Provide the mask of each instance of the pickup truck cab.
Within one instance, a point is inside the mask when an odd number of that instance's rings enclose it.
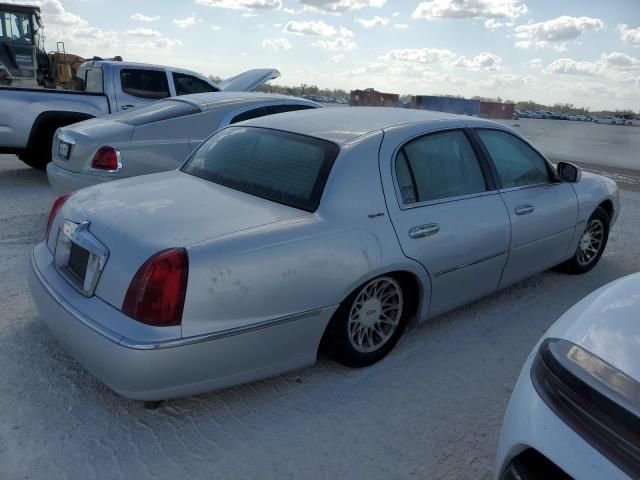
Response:
[[[85,120],[136,107],[164,98],[189,94],[222,91],[251,91],[267,81],[277,77],[281,74],[275,69],[260,69],[250,70],[223,82],[219,85],[205,77],[192,71],[164,66],[116,61],[90,61],[83,64],[77,73],[81,90],[34,89],[5,87],[0,87],[0,153],[14,153],[27,164],[35,168],[44,169],[51,159],[51,150],[54,133],[58,128]]]

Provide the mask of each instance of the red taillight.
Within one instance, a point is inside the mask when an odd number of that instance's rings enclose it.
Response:
[[[188,277],[188,259],[186,250],[182,248],[173,248],[159,252],[146,261],[139,269],[130,284],[122,308],[123,313],[134,319],[143,323],[155,326],[173,326],[181,324]]]
[[[48,240],[52,224],[58,212],[63,205],[66,201],[74,192],[71,192],[58,197],[54,202],[51,208],[47,224],[46,230],[45,239]]]
[[[92,160],[91,167],[95,169],[104,170],[109,170],[114,171],[119,169],[118,152],[114,147],[108,146],[103,146],[98,149],[95,154]]]

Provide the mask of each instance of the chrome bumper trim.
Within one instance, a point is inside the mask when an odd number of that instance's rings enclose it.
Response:
[[[84,325],[109,340],[126,348],[137,350],[153,350],[178,347],[216,340],[227,337],[238,335],[292,322],[319,315],[326,308],[319,308],[300,313],[267,320],[247,326],[237,327],[216,332],[169,340],[151,341],[144,341],[127,338],[114,332],[92,320],[72,305],[48,285],[38,267],[32,250],[31,257],[31,267],[37,279],[49,296],[71,315]]]

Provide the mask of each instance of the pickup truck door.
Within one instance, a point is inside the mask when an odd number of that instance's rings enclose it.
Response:
[[[511,224],[511,241],[508,261],[502,277],[501,288],[554,266],[567,259],[570,244],[577,224],[578,214],[578,203],[576,195],[571,184],[560,181],[551,165],[533,148],[525,141],[513,134],[502,130],[490,129],[477,129],[476,132],[495,168],[500,184],[500,194],[508,210]]]
[[[126,110],[132,108],[150,103],[157,100],[171,96],[170,83],[168,76],[168,72],[164,69],[149,67],[134,67],[122,66],[122,68],[113,68],[113,80],[115,87],[116,111]]]
[[[263,84],[270,80],[277,78],[282,74],[276,69],[252,69],[223,81],[219,86],[222,91],[247,92],[253,91]]]

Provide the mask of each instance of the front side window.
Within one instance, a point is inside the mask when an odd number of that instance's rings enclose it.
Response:
[[[477,133],[485,146],[497,170],[503,188],[517,187],[547,183],[551,180],[548,166],[545,160],[532,148],[523,141],[515,136],[499,130],[479,129]]]
[[[214,92],[218,91],[215,87],[204,81],[196,77],[189,75],[176,72],[172,74],[177,96],[184,95],[201,93]]]
[[[124,69],[120,71],[121,86],[123,91],[130,95],[142,98],[151,99],[160,99],[169,97],[169,88],[165,71],[140,69]]]
[[[338,146],[330,142],[314,138],[276,130],[246,127],[231,127],[220,131],[204,143],[182,169],[185,172],[227,187],[279,203],[308,211],[315,211],[319,205],[320,199],[329,173],[339,150]]]
[[[458,130],[427,135],[411,141],[404,146],[397,155],[395,170],[404,205],[483,192],[487,190],[487,185],[479,162],[464,132]]]

